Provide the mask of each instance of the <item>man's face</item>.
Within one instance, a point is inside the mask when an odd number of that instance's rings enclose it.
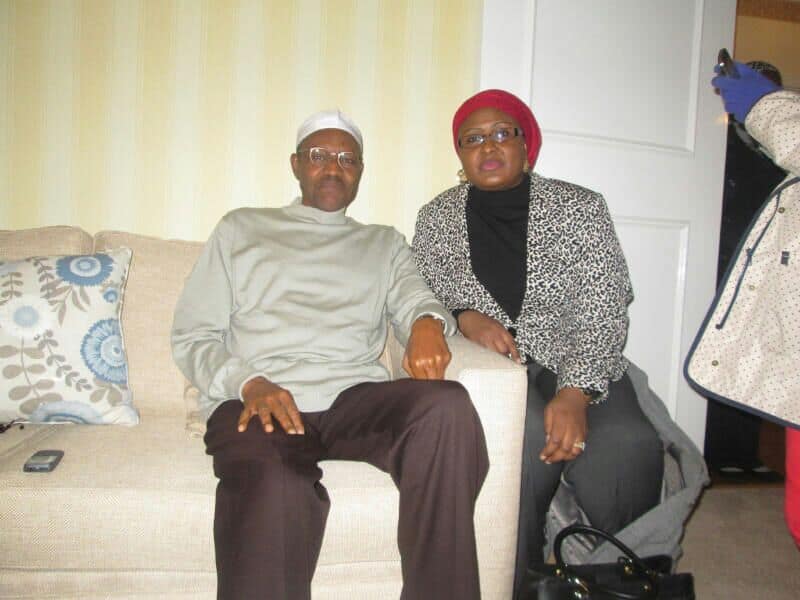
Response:
[[[302,194],[302,204],[330,212],[346,208],[355,198],[363,168],[361,161],[361,152],[357,142],[349,133],[336,129],[324,129],[314,133],[303,140],[297,153],[291,155],[292,170],[299,183]],[[313,163],[308,156],[310,148],[323,148],[327,153],[352,152],[358,158],[357,165],[344,169],[335,158],[319,164]]]

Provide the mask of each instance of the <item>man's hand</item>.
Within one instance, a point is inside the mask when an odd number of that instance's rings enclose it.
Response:
[[[562,461],[571,461],[578,457],[583,450],[580,445],[585,443],[587,430],[586,410],[590,399],[579,388],[565,387],[558,391],[545,408],[544,415],[544,424],[546,436],[546,444],[538,457],[547,464]]]
[[[403,360],[403,368],[415,379],[443,379],[445,370],[451,359],[451,354],[445,339],[441,321],[432,317],[421,317],[414,322]]]
[[[458,319],[459,328],[465,337],[489,349],[509,357],[516,362],[521,363],[521,358],[513,337],[503,325],[495,319],[475,310],[467,310],[459,314]]]
[[[245,431],[252,417],[258,416],[266,433],[274,432],[273,418],[279,422],[286,433],[291,435],[304,434],[304,428],[301,417],[291,393],[287,390],[262,377],[255,377],[247,382],[242,388],[242,398],[244,406],[238,422],[238,432]]]

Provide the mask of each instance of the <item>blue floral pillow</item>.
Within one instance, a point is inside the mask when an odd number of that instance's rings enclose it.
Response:
[[[90,424],[115,424],[136,425],[139,421],[128,385],[127,362],[120,322],[123,293],[131,257],[131,249],[120,248],[101,253],[72,256],[40,256],[12,262],[0,262],[0,421],[19,419],[31,422],[68,422]]]

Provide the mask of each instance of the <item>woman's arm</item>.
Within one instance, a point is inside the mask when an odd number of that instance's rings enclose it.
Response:
[[[627,307],[633,297],[626,262],[605,202],[600,194],[589,192],[571,233],[574,237],[576,249],[572,289],[567,300],[568,305],[563,344],[568,348],[558,367],[558,389],[566,387],[586,388],[599,392],[598,400],[602,400],[607,393],[609,379],[618,377],[624,369],[625,362],[622,353],[627,334],[628,324]]]
[[[760,143],[765,147],[777,165],[795,175],[800,175],[800,93],[782,90],[764,96],[752,107],[745,120],[745,126],[748,132]]]
[[[466,273],[455,272],[452,250],[454,240],[452,231],[443,231],[443,224],[450,221],[453,217],[440,202],[434,201],[422,207],[418,215],[413,242],[416,264],[423,277],[438,298],[457,318],[459,329],[465,337],[483,346],[506,356],[517,362],[522,362],[513,338],[503,325],[493,318],[458,300],[459,295],[456,286],[470,279]]]
[[[452,243],[442,231],[441,223],[445,220],[443,206],[434,200],[421,208],[417,216],[414,236],[412,242],[415,263],[420,274],[439,300],[443,303],[448,310],[467,307],[455,306],[453,302],[453,285],[452,280],[453,272],[447,275],[443,272],[446,265],[452,265],[452,260],[447,256]]]

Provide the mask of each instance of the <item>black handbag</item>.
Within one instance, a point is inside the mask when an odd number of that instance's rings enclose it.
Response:
[[[569,526],[560,531],[554,541],[555,564],[544,564],[528,568],[523,583],[519,600],[648,600],[652,599],[695,600],[693,577],[690,573],[672,574],[672,557],[662,555],[641,558],[615,537],[597,528],[580,524]],[[608,563],[577,565],[568,565],[562,560],[561,546],[565,538],[575,534],[588,534],[602,538],[612,543],[623,553],[616,563]]]

